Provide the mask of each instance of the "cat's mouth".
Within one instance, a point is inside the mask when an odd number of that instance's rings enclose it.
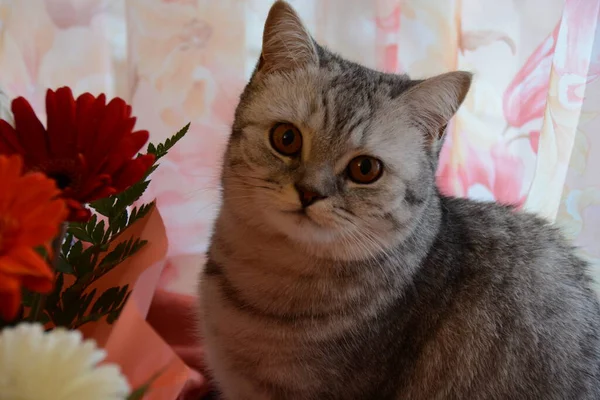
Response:
[[[301,209],[290,210],[284,211],[284,213],[291,216],[296,218],[299,223],[311,223],[316,226],[319,227],[324,227],[319,223],[314,219],[314,218],[309,215],[309,213],[306,208],[299,208]]]
[[[288,210],[283,211],[285,214],[295,216],[302,217],[306,218],[311,219],[307,212],[306,213],[306,209],[300,208],[302,209]]]

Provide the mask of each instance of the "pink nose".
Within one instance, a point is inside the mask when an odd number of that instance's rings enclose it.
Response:
[[[313,190],[300,185],[295,185],[296,190],[297,190],[302,207],[306,208],[313,204],[317,201],[325,198],[326,197],[319,193]]]

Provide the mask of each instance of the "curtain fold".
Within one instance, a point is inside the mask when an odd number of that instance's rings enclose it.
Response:
[[[473,88],[449,128],[438,171],[438,185],[447,194],[513,203],[540,214],[559,225],[600,272],[600,0],[296,0],[292,2],[317,40],[348,58],[377,69],[422,78],[462,68],[476,73]],[[192,293],[218,202],[219,166],[237,99],[260,54],[262,26],[272,0],[0,0],[0,86],[9,97],[26,96],[43,116],[45,89],[68,85],[78,94],[87,91],[122,97],[132,103],[139,127],[150,131],[154,142],[162,141],[190,121],[192,127],[184,142],[172,151],[155,174],[145,200],[156,197],[170,237],[169,264],[162,281],[167,289]]]

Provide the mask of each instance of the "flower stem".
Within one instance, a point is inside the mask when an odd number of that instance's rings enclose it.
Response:
[[[63,222],[60,227],[59,234],[53,239],[52,244],[52,260],[51,264],[55,272],[56,268],[60,255],[61,249],[66,233],[68,226],[68,222]],[[38,293],[34,296],[32,308],[29,319],[32,321],[39,321],[40,316],[45,308],[45,306],[47,295],[45,294]]]
[[[36,293],[34,294],[33,295],[33,300],[31,310],[29,314],[28,320],[32,322],[35,322],[38,318],[41,311],[40,309],[41,303],[41,298],[42,294]]]

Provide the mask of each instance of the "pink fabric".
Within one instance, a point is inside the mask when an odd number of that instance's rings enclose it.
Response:
[[[508,153],[505,147],[497,145],[491,147],[489,151],[485,153],[475,150],[471,145],[458,142],[455,146],[464,146],[462,149],[464,160],[451,160],[451,153],[448,145],[442,150],[440,158],[440,166],[437,176],[437,182],[441,192],[447,195],[456,195],[464,197],[470,197],[485,201],[495,201],[500,203],[521,206],[525,200],[525,195],[522,191],[523,172],[524,168],[522,160]],[[454,137],[448,136],[447,141],[451,145]]]
[[[526,195],[529,209],[554,217],[558,203],[562,204],[561,222],[577,227],[573,234],[586,252],[597,254],[593,233],[598,217],[590,219],[588,202],[597,203],[598,182],[594,141],[597,122],[598,104],[594,82],[600,63],[597,22],[600,0],[503,1],[393,0],[354,1],[349,8],[347,0],[306,0],[292,2],[317,40],[348,58],[376,69],[407,73],[417,79],[452,70],[463,69],[475,72],[475,84],[447,133],[455,139],[452,146],[445,144],[442,182],[451,194],[466,194],[517,203]],[[238,97],[261,51],[261,30],[272,0],[255,0],[231,2],[176,0],[127,0],[106,8],[102,0],[36,0],[36,8],[21,0],[0,1],[2,36],[0,85],[10,98],[25,95],[43,119],[45,89],[69,85],[77,94],[87,91],[121,96],[132,104],[138,128],[150,130],[152,143],[160,143],[190,121],[192,127],[183,142],[171,150],[152,177],[152,183],[143,200],[157,200],[169,239],[168,262],[160,284],[167,290],[193,294],[196,290],[193,278],[202,264],[191,259],[205,253],[219,197],[219,168]],[[578,129],[564,128],[576,118],[582,117]],[[573,181],[580,170],[585,171],[585,183]],[[506,164],[509,157],[521,160],[515,167]],[[519,167],[518,176],[506,176],[509,169]],[[566,182],[565,169],[575,172]]]
[[[560,24],[559,23],[553,31],[538,47],[528,59],[509,85],[504,94],[503,101],[504,114],[507,122],[510,126],[521,127],[527,123],[535,119],[542,118],[545,110],[546,100],[548,94],[549,80]],[[537,146],[533,150],[537,152]]]
[[[166,343],[170,345],[182,361],[195,372],[185,385],[183,391],[177,400],[197,400],[208,393],[209,388],[206,380],[203,375],[204,368],[203,359],[203,352],[195,317],[195,297],[172,293],[162,290],[158,290],[155,295],[146,320],[155,331]]]

